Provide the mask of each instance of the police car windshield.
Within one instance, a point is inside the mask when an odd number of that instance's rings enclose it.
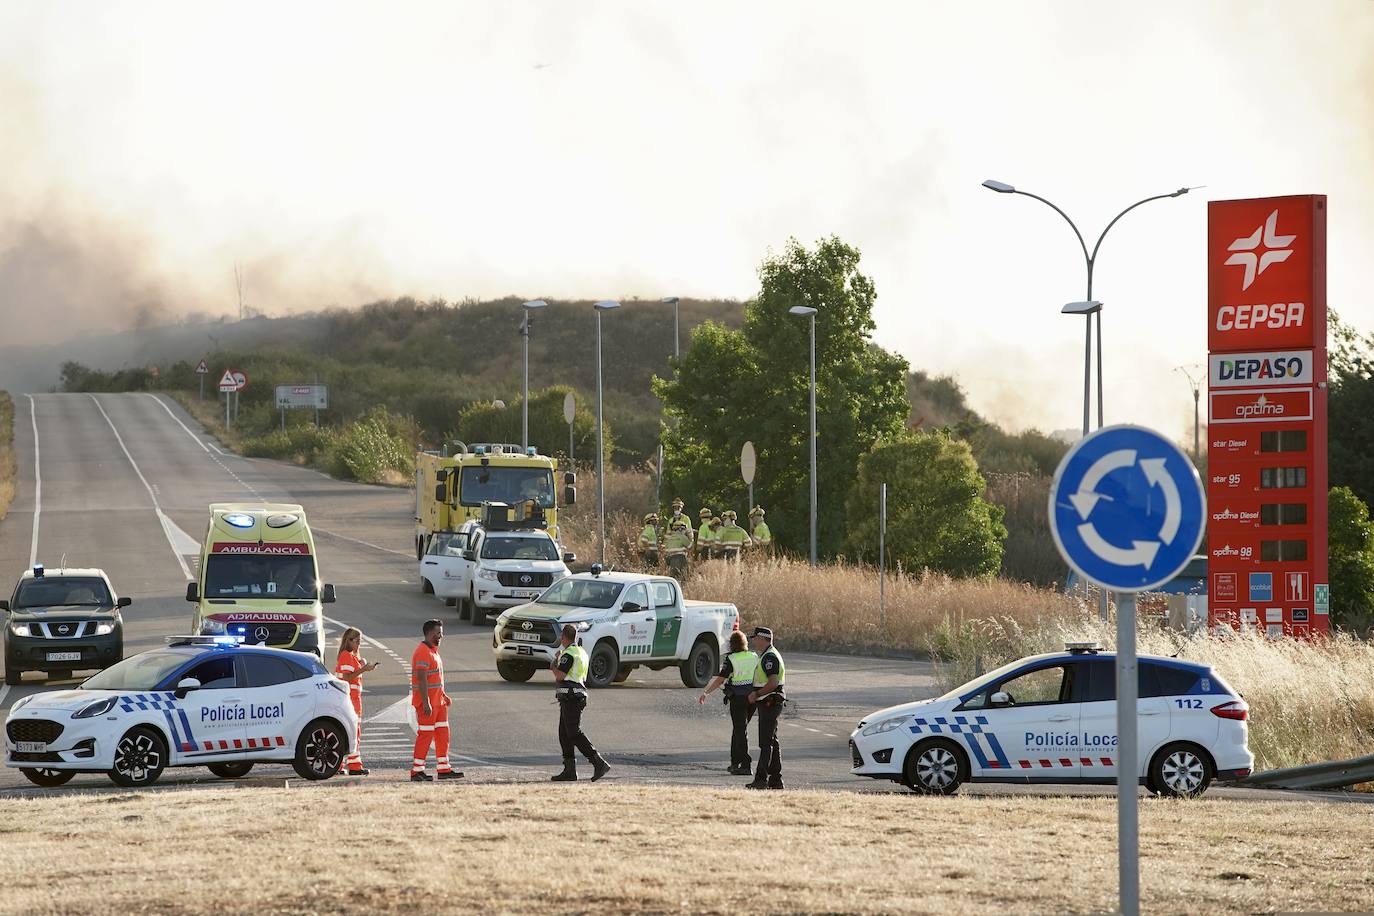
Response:
[[[459,488],[460,504],[464,506],[478,506],[487,501],[513,504],[526,500],[534,500],[535,504],[545,509],[555,508],[552,470],[547,468],[513,467],[488,466],[464,467],[460,473]]]
[[[188,661],[189,655],[181,652],[155,651],[140,654],[123,660],[93,676],[81,685],[83,689],[100,690],[125,690],[144,691],[153,690],[180,666]]]
[[[937,699],[942,700],[947,700],[974,693],[1014,671],[1024,664],[1024,659],[1011,662],[957,687]]]
[[[578,607],[599,608],[603,609],[613,607],[623,587],[622,583],[601,580],[565,578],[555,583],[537,599],[538,603]]]
[[[19,585],[13,606],[16,610],[20,609],[65,606],[109,606],[113,604],[108,588],[100,577],[46,577],[25,579]]]
[[[502,560],[519,559],[542,560],[558,560],[559,556],[554,542],[548,537],[488,536],[482,544],[481,557],[485,559],[498,559]]]
[[[309,556],[276,556],[233,554],[212,554],[207,559],[204,594],[205,598],[233,598],[245,600],[274,599],[313,599],[317,597],[317,584],[313,558]]]

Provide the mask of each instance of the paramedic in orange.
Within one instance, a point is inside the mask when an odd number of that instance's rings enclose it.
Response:
[[[424,621],[422,629],[423,639],[412,655],[411,666],[412,704],[416,711],[418,727],[410,779],[416,782],[432,781],[425,768],[431,741],[435,747],[437,778],[441,780],[462,778],[463,772],[451,769],[448,757],[450,734],[448,712],[451,700],[444,690],[443,665],[437,650],[443,637],[442,622],[436,619]]]
[[[362,705],[361,701],[362,685],[361,675],[378,667],[376,662],[369,663],[358,655],[362,633],[356,627],[347,627],[341,636],[334,675],[349,684],[349,697],[358,720],[352,753],[346,758],[346,769],[341,771],[353,776],[368,776],[370,771],[362,765],[360,749],[361,743]]]

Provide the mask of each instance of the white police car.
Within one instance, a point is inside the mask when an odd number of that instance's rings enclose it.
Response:
[[[106,773],[116,784],[129,787],[150,786],[168,766],[206,766],[219,777],[234,778],[246,775],[256,762],[291,763],[302,778],[321,781],[337,773],[356,732],[356,719],[344,684],[329,673],[314,656],[292,651],[241,645],[230,637],[173,637],[168,646],[129,657],[85,681],[79,689],[39,693],[22,698],[13,705],[5,725],[6,766],[17,768],[38,786],[59,786],[81,772]]]
[[[851,736],[852,774],[896,781],[923,793],[951,794],[964,782],[1045,783],[1115,783],[1117,746],[1114,655],[1087,644],[1070,644],[1065,652],[1023,658],[984,675],[934,699],[887,708],[866,716]],[[1201,795],[1213,779],[1237,779],[1250,774],[1254,759],[1247,746],[1247,704],[1216,672],[1206,666],[1176,659],[1141,655],[1139,662],[1138,730],[1140,753],[1139,779],[1153,792],[1173,796]]]

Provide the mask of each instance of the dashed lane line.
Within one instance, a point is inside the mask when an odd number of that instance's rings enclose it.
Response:
[[[184,544],[178,542],[188,538],[163,512],[154,490],[142,473],[126,446],[119,432],[95,395],[90,394],[91,399],[110,427],[121,449],[150,496],[154,510],[170,547],[181,569],[184,578],[188,580],[192,578],[191,572],[180,550]]]

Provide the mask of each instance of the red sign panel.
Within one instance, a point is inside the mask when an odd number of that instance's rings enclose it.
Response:
[[[1325,196],[1309,196],[1210,202],[1208,228],[1209,449],[1208,462],[1208,508],[1209,617],[1212,625],[1254,629],[1271,636],[1300,636],[1327,630],[1325,603],[1316,601],[1317,586],[1327,587],[1327,480],[1326,391],[1321,385],[1326,378]]]
[[[245,542],[213,542],[210,553],[215,554],[287,555],[310,555],[309,545],[304,543],[267,543]]]

